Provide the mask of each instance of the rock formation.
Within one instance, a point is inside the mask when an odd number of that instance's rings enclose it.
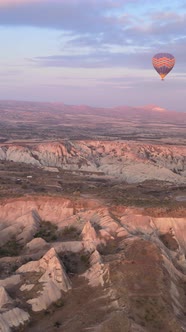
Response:
[[[30,317],[28,313],[23,310],[18,308],[13,308],[15,309],[8,310],[0,314],[0,328],[2,332],[10,332],[11,330],[11,328],[16,328],[20,326],[21,325],[23,325],[28,322]]]
[[[3,246],[9,239],[14,238],[21,243],[25,244],[32,240],[35,233],[39,230],[40,222],[43,220],[48,220],[55,223],[59,223],[68,217],[73,216],[73,208],[72,204],[69,199],[55,199],[42,197],[41,200],[37,201],[37,196],[36,199],[27,197],[28,198],[21,198],[17,200],[15,206],[15,200],[11,200],[7,202],[1,206],[0,223],[0,242]],[[52,212],[56,211],[56,213]]]
[[[97,172],[106,176],[110,176],[132,183],[142,182],[146,180],[156,180],[167,181],[175,183],[185,183],[186,179],[186,148],[183,146],[173,146],[146,144],[133,142],[109,141],[69,141],[65,142],[44,143],[33,146],[9,145],[3,144],[0,148],[0,160],[10,160],[16,162],[21,162],[42,167],[61,168],[65,170],[75,171],[77,172],[82,171]]]
[[[2,307],[8,304],[12,303],[12,300],[6,291],[4,287],[0,286],[0,309],[4,308]]]
[[[21,255],[13,257],[4,256],[0,257],[1,276],[0,283],[0,326],[3,332],[10,331],[14,327],[25,324],[27,330],[37,332],[41,327],[45,331],[45,323],[49,325],[49,331],[53,331],[54,325],[58,321],[66,331],[88,329],[92,331],[103,331],[122,332],[123,325],[127,331],[176,331],[181,332],[185,327],[185,303],[186,245],[185,238],[186,218],[172,217],[168,215],[161,217],[146,214],[143,208],[114,207],[106,205],[102,202],[88,203],[89,198],[82,202],[83,198],[76,202],[76,210],[69,198],[35,196],[2,201],[0,205],[1,225],[2,231],[13,226],[15,238],[21,241],[21,228],[26,235],[22,242]],[[34,233],[39,230],[42,220],[50,220],[50,224],[56,226],[59,238],[48,242],[42,238],[34,238]],[[32,327],[27,326],[27,322],[32,319],[33,312],[40,312],[41,320]],[[8,240],[8,232],[0,234],[5,247]],[[70,232],[75,230],[78,236],[69,240]],[[59,300],[63,307],[57,306],[55,310],[52,309]],[[12,271],[12,264],[16,265]],[[73,307],[73,316],[71,311]],[[46,317],[43,312],[47,313]]]
[[[64,267],[57,256],[56,251],[52,248],[38,261],[32,261],[25,264],[20,267],[16,272],[23,274],[30,273],[31,275],[30,279],[31,289],[33,285],[32,278],[34,273],[39,273],[42,275],[38,279],[37,283],[42,285],[42,286],[38,297],[30,299],[27,302],[32,305],[32,311],[40,311],[48,308],[49,305],[54,302],[61,298],[61,291],[65,292],[71,289],[71,285],[70,281],[65,272]],[[22,286],[22,290],[27,290],[27,288]],[[29,278],[27,278],[27,287],[28,287]]]
[[[104,265],[100,255],[98,251],[96,250],[91,254],[90,259],[90,267],[84,275],[89,281],[89,285],[90,285],[93,287],[100,286],[98,285],[104,286],[105,280],[108,281],[108,269],[106,265]]]

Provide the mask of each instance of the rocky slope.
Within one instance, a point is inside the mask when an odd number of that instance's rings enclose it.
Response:
[[[137,331],[143,332],[168,331],[177,332],[186,331],[185,307],[186,303],[185,293],[186,289],[186,242],[185,238],[186,226],[186,217],[178,218],[173,218],[168,215],[156,218],[144,213],[144,209],[108,206],[101,201],[85,199],[80,199],[73,201],[64,198],[35,196],[9,200],[2,200],[0,204],[0,316],[0,330],[4,332],[19,327],[24,331],[54,331],[58,329],[66,332],[85,331],[104,332]]]
[[[169,146],[146,144],[133,142],[117,141],[60,141],[62,142],[47,143],[32,145],[28,145],[4,144],[0,146],[0,160],[7,160],[17,162],[21,162],[34,165],[40,167],[48,167],[54,171],[60,169],[78,172],[87,172],[114,178],[131,183],[142,182],[146,180],[159,180],[177,183],[186,183],[186,146]]]

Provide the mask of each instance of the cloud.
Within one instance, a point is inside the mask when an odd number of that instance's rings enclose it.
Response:
[[[45,1],[46,0],[0,0],[0,7],[3,6],[1,7],[16,6],[21,4],[36,3],[41,3]]]
[[[122,1],[104,0],[100,1],[96,0],[63,0],[59,1],[55,0],[51,1],[34,0],[18,1],[9,1],[7,2],[3,1],[0,7],[0,25],[17,25],[22,26],[22,25],[46,28],[62,29],[72,31],[85,31],[84,28],[88,31],[98,31],[101,25],[107,21],[106,17],[104,17],[104,13],[109,10],[115,10],[121,6]]]
[[[121,52],[114,53],[110,52],[101,52],[101,50],[98,54],[97,52],[92,52],[88,54],[63,55],[43,56],[34,58],[29,60],[34,64],[43,67],[58,67],[81,68],[101,68],[118,67],[137,68],[146,69],[150,69],[152,65],[151,64],[151,60],[152,54],[148,52],[144,53],[136,52],[132,54],[130,52],[129,54]]]
[[[25,73],[21,70],[11,69],[13,70],[1,70],[0,73],[0,77],[5,76],[12,76],[10,77],[15,76]]]
[[[152,70],[152,58],[154,54],[165,50],[175,55],[176,61],[174,71],[182,73],[186,72],[185,54],[186,52],[186,44],[180,40],[172,45],[169,49],[163,47],[162,50],[156,50],[155,48],[148,50],[138,48],[134,51],[122,52],[114,52],[107,50],[91,51],[85,54],[75,54],[43,56],[36,57],[32,59],[26,59],[35,66],[43,67],[70,68],[93,68],[97,69],[102,68],[119,68],[137,70]]]
[[[158,12],[150,7],[146,9],[146,13],[142,14],[138,13],[144,5],[150,5],[151,1],[111,0],[24,0],[0,0],[0,25],[11,26],[31,26],[35,27],[60,30],[62,32],[61,41],[62,45],[66,47],[96,47],[108,45],[145,45],[151,47],[159,43],[167,42],[168,43],[178,36],[184,36],[186,33],[186,15],[184,11],[175,13],[169,10],[164,10],[163,6]],[[133,4],[134,9],[128,8]]]
[[[179,71],[186,70],[185,58],[186,46],[185,40],[186,32],[186,14],[182,6],[182,11],[173,12],[168,8],[167,1],[162,1],[162,5],[159,10],[152,8],[152,1],[148,0],[130,1],[132,0],[24,0],[0,0],[0,25],[9,26],[30,26],[42,28],[53,29],[60,31],[61,35],[59,42],[59,53],[49,56],[39,56],[29,60],[29,62],[42,67],[100,68],[117,67],[147,69],[151,69],[151,59],[154,54],[162,51],[166,51],[174,54],[179,61],[176,67]],[[146,8],[141,14],[143,7]]]

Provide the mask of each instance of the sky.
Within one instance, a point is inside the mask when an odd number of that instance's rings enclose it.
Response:
[[[70,104],[110,107],[123,105],[138,106],[149,104],[154,104],[171,110],[186,111],[186,0],[161,0],[157,1],[147,0],[0,0],[0,43],[1,47],[0,58],[0,99],[23,100],[59,102]],[[173,54],[177,60],[173,69],[162,83],[152,64],[153,55],[160,52],[167,52]]]

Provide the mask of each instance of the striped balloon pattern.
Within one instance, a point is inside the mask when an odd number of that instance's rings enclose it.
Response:
[[[163,80],[167,74],[171,71],[175,64],[175,58],[172,54],[166,53],[159,53],[155,55],[154,56],[152,59],[152,63],[156,71],[157,71],[161,78]]]

